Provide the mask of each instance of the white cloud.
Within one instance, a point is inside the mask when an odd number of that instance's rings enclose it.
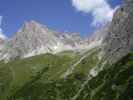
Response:
[[[108,0],[72,0],[72,4],[77,10],[85,13],[89,13],[92,14],[93,18],[92,25],[95,26],[99,25],[104,24],[107,22],[112,20],[113,14],[115,10],[116,9],[111,8],[107,1]]]
[[[1,29],[2,21],[3,16],[0,16],[0,38],[1,38],[5,39],[6,37],[2,32],[2,27]]]

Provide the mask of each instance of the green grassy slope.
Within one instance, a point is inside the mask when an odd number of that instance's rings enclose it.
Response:
[[[60,53],[56,55],[48,54],[41,55],[28,58],[21,60],[17,60],[10,62],[6,64],[0,62],[0,100],[132,100],[133,98],[133,53],[130,53],[115,64],[111,65],[106,65],[102,71],[95,77],[91,78],[93,79],[88,80],[88,76],[89,70],[97,65],[98,59],[98,55],[99,49],[94,49],[91,51],[89,51],[82,55],[81,54],[68,51]],[[65,79],[60,77],[61,76],[71,67],[71,65],[75,63],[86,54],[88,55],[78,64],[76,66],[70,75],[68,75]],[[86,83],[84,86],[82,85]]]
[[[0,100],[6,100],[7,98],[10,100],[18,100],[24,98],[24,100],[41,100],[40,98],[44,96],[46,97],[43,99],[48,98],[53,96],[49,94],[50,89],[55,96],[60,95],[58,94],[56,94],[58,90],[63,97],[60,98],[64,98],[63,100],[66,98],[70,98],[79,90],[81,85],[85,79],[88,73],[88,70],[95,66],[98,58],[97,57],[98,50],[94,50],[94,52],[93,52],[81,61],[75,68],[72,74],[70,75],[68,80],[61,79],[60,75],[61,76],[70,68],[72,64],[76,63],[83,55],[74,52],[68,51],[60,53],[56,55],[48,54],[41,55],[28,58],[21,60],[17,60],[10,62],[6,64],[0,62],[0,68],[3,68],[3,70],[0,69],[0,79],[3,83],[6,86],[0,86],[0,89],[5,87],[5,93],[1,90],[3,93],[0,94]],[[46,71],[40,76],[39,72],[48,67],[48,70]],[[72,95],[64,95],[67,94],[67,90],[68,91],[72,93]],[[70,91],[74,89],[74,93]],[[52,100],[50,99],[46,99],[47,100]],[[5,76],[5,80],[3,79]],[[38,91],[42,91],[41,93]],[[62,92],[64,93],[66,94],[62,94]],[[89,50],[87,53],[90,52]],[[31,84],[31,85],[28,84],[32,83]]]
[[[58,76],[67,69],[68,65],[69,67],[71,63],[75,61],[75,58],[78,58],[78,55],[73,55],[73,57],[63,55],[63,56],[54,55],[50,54],[44,54],[46,55],[41,55],[29,58],[28,58],[21,60],[17,60],[10,62],[6,64],[5,64],[1,62],[0,65],[0,79],[2,83],[0,84],[7,86],[6,83],[6,81],[8,81],[7,83],[10,83],[10,89],[8,86],[9,92],[8,94],[13,94],[16,90],[20,88],[27,82],[32,79],[32,77],[36,76],[36,74],[44,68],[44,67],[49,66],[49,70],[47,72],[44,77],[44,79],[48,80],[52,79],[54,80],[58,79]],[[0,94],[0,97],[4,96],[2,95],[4,94]],[[5,86],[0,86],[2,88]]]
[[[90,80],[85,86],[80,93],[81,94],[78,94],[76,99],[73,99],[73,98],[78,92],[82,87],[83,81],[84,83],[86,79],[87,80],[84,75],[80,73],[76,74],[72,73],[74,74],[72,76],[65,79],[61,79],[48,81],[45,80],[45,82],[40,79],[42,78],[36,78],[37,76],[41,77],[39,73],[36,77],[34,77],[30,82],[31,84],[29,85],[25,84],[23,88],[19,89],[15,94],[11,96],[8,100],[132,100],[133,98],[133,57],[133,53],[130,53],[118,62],[115,64],[111,66],[109,66],[105,69],[99,73],[100,74]],[[34,78],[37,80],[33,82]],[[45,75],[45,71],[43,74]]]
[[[133,100],[133,53],[131,53],[129,54],[115,64],[111,66],[108,67],[108,69],[104,69],[104,70],[100,72],[98,76],[90,80],[81,93],[76,100]]]

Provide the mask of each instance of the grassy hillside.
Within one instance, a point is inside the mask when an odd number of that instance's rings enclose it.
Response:
[[[114,65],[108,67],[102,71],[95,77],[88,81],[87,82],[87,84],[83,87],[82,86],[85,81],[86,83],[86,80],[88,80],[83,74],[79,73],[75,74],[74,72],[72,76],[65,79],[61,79],[48,81],[45,80],[45,82],[40,79],[42,78],[37,78],[38,76],[40,77],[43,75],[39,75],[43,72],[37,73],[39,74],[21,88],[13,95],[7,100],[132,100],[133,98],[133,67],[133,53],[130,53]],[[80,92],[78,95],[79,90],[81,90]],[[76,98],[75,97],[74,99],[75,95],[77,95]],[[45,75],[45,71],[43,74]],[[82,91],[81,88],[83,88]]]
[[[97,54],[100,51],[97,49],[94,49],[85,53],[88,54],[85,58],[81,60],[79,64],[77,64],[72,72],[73,73],[70,73],[68,82],[61,77],[62,76],[65,74],[67,70],[71,69],[72,65],[74,64],[82,58],[85,54],[82,54],[70,51],[63,52],[55,55],[50,54],[46,54],[32,57],[21,60],[17,59],[19,60],[12,61],[6,64],[0,62],[0,79],[2,83],[6,86],[0,86],[0,88],[4,88],[5,90],[5,94],[2,89],[1,91],[2,91],[0,95],[0,100],[5,100],[8,98],[9,100],[14,96],[16,97],[11,100],[18,100],[21,96],[25,98],[27,98],[23,100],[39,100],[39,95],[38,95],[36,94],[40,93],[41,90],[47,93],[46,91],[49,91],[50,87],[53,92],[54,92],[53,88],[57,89],[56,88],[56,85],[62,84],[61,87],[58,88],[63,89],[63,91],[67,93],[67,90],[70,91],[68,87],[66,87],[68,85],[72,86],[75,84],[76,88],[77,87],[74,93],[72,94],[75,94],[80,87],[80,86],[87,76],[88,75],[88,71],[94,66],[95,66],[98,59]],[[38,99],[26,99],[28,98],[29,98],[28,93],[30,93],[31,97],[37,98]],[[32,93],[33,92],[31,88],[34,88],[35,85],[35,93]],[[41,72],[46,68],[48,69],[44,72]],[[38,97],[34,97],[34,94],[37,96]],[[25,91],[27,95],[22,95],[25,94]],[[45,94],[40,94],[40,95],[44,95]],[[67,97],[67,95],[63,98]],[[49,100],[51,99],[47,99],[45,100]],[[65,86],[66,88],[66,90],[65,91]],[[20,97],[18,95],[19,93]],[[39,74],[42,73],[41,75]],[[51,85],[54,84],[55,84],[55,85]]]
[[[115,64],[111,66],[107,66],[109,67],[100,72],[99,75],[91,79],[88,83],[84,88],[82,92],[78,96],[76,100],[133,100],[133,53],[131,53],[129,54]],[[106,65],[105,68],[107,67]]]
[[[10,62],[6,64],[0,62],[0,100],[132,100],[133,98],[133,63],[133,53],[129,54],[113,65],[106,65],[104,69],[95,77],[92,77],[91,79],[87,77],[89,73],[90,69],[91,69],[97,65],[98,59],[98,55],[99,49],[94,49],[90,51],[89,51],[84,54],[80,54],[78,53],[68,51],[60,53],[56,55],[49,54],[41,55],[21,60],[17,60]],[[72,66],[81,59],[82,57],[83,59],[79,62],[81,63],[77,63],[72,72],[67,77],[63,78],[61,77],[67,70],[71,69]]]

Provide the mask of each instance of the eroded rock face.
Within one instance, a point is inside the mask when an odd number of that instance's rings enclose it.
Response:
[[[7,58],[10,59],[18,58],[18,57],[20,58],[33,56],[41,53],[53,52],[54,49],[57,49],[55,48],[54,47],[60,44],[62,47],[62,43],[58,36],[58,33],[53,31],[49,29],[45,26],[38,23],[34,21],[29,21],[31,22],[26,22],[15,35],[14,37],[10,39],[6,46],[8,49],[7,48],[5,52],[6,52],[8,56]]]
[[[109,32],[104,41],[105,45],[104,47],[105,55],[107,59],[110,63],[113,63],[120,59],[122,57],[126,55],[129,51],[133,51],[133,0],[125,0],[124,4],[118,9],[114,15],[114,17],[110,27],[109,28]]]
[[[26,22],[14,36],[13,38],[12,38],[7,42],[5,46],[5,50],[3,52],[4,59],[13,59],[13,60],[17,58],[22,58],[29,57],[41,54],[48,53],[55,53],[60,52],[66,50],[74,50],[78,48],[78,47],[80,48],[80,45],[82,45],[84,47],[89,46],[85,44],[80,44],[81,42],[82,41],[78,33],[60,33],[52,30],[43,25],[40,24],[34,21],[28,21],[30,22]]]

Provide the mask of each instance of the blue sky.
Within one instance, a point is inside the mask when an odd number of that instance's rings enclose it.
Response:
[[[6,36],[11,37],[15,34],[25,21],[35,20],[36,21],[42,24],[46,25],[50,28],[61,32],[76,32],[80,33],[82,37],[84,37],[90,34],[94,31],[97,26],[97,25],[101,25],[103,23],[107,21],[110,21],[112,13],[118,5],[120,5],[121,1],[122,0],[0,0],[0,32],[2,31]],[[110,16],[107,16],[107,11],[108,12],[112,12],[110,13],[108,15]],[[96,7],[100,8],[100,10],[98,9],[96,9]],[[105,15],[105,16],[102,15],[106,14]]]

